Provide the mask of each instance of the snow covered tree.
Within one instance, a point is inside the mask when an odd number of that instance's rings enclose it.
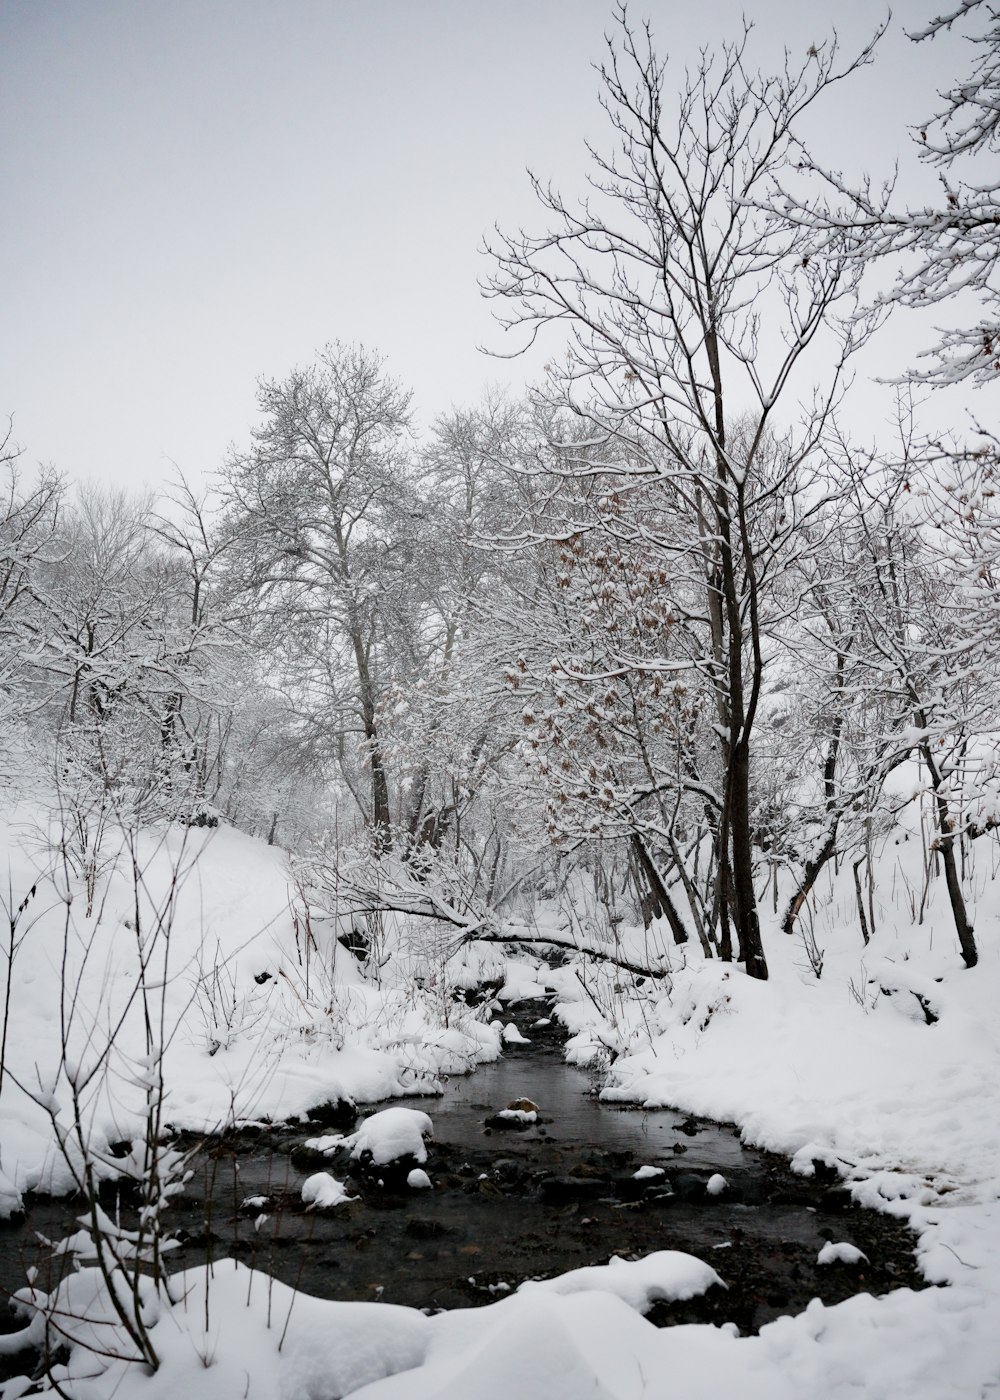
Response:
[[[766,825],[769,860],[791,877],[792,885],[782,915],[782,930],[790,935],[828,863],[865,844],[887,775],[906,757],[897,742],[899,730],[909,721],[908,711],[888,701],[879,672],[867,663],[863,621],[865,600],[872,585],[870,560],[864,548],[862,527],[850,495],[841,495],[813,523],[811,539],[794,562],[788,584],[796,596],[794,619],[784,638],[784,656],[772,685],[758,759],[773,776],[774,790]]]
[[[0,503],[0,727],[0,752],[6,751],[10,728],[43,700],[45,694],[38,689],[36,608],[32,581],[40,562],[49,556],[64,495],[64,484],[52,470],[43,470],[27,481],[19,467],[20,450],[15,445],[9,428],[0,444],[0,471],[4,474],[2,499]]]
[[[446,855],[456,875],[481,881],[502,864],[504,822],[496,817],[497,792],[487,795],[496,765],[511,743],[498,714],[506,698],[479,621],[482,594],[495,591],[502,561],[483,546],[502,511],[504,460],[522,408],[492,394],[478,408],[442,416],[420,446],[410,434],[409,397],[386,373],[379,357],[361,348],[334,344],[312,366],[260,387],[261,422],[249,451],[233,455],[224,472],[227,588],[270,660],[299,738],[299,751],[315,775],[328,775],[336,792],[338,846],[343,849],[360,839],[366,861],[385,858],[387,872],[402,860],[410,869],[399,878],[419,878]],[[354,808],[366,835],[357,832],[347,814]]]
[[[877,476],[887,494],[880,502],[871,495],[858,516],[866,525],[871,587],[864,601],[870,609],[882,597],[882,619],[867,629],[870,643],[883,649],[888,697],[908,706],[911,747],[927,778],[938,827],[937,844],[964,960],[971,967],[978,956],[959,877],[955,846],[964,833],[993,826],[996,716],[991,700],[992,638],[994,631],[992,498],[998,448],[989,424],[977,426],[978,442],[967,448],[947,441],[904,452],[893,470],[887,462]],[[804,256],[814,257],[852,237],[859,263],[883,263],[895,278],[877,297],[879,304],[932,312],[939,307],[954,324],[941,329],[904,377],[938,388],[958,383],[981,387],[1000,377],[1000,255],[996,234],[1000,213],[1000,185],[984,161],[997,153],[1000,103],[1000,14],[987,0],[966,0],[909,35],[920,43],[965,26],[974,54],[966,77],[940,92],[940,107],[911,130],[920,161],[940,178],[940,199],[905,205],[891,181],[879,186],[868,177],[859,183],[817,165],[802,151],[796,169],[821,177],[821,187],[806,194],[798,178],[776,172],[775,219],[799,223]],[[884,595],[887,587],[898,590],[895,602]],[[888,746],[899,751],[900,734]]]
[[[392,746],[405,771],[400,775],[407,792],[401,811],[401,826],[410,845],[439,847],[447,832],[457,837],[457,824],[464,823],[464,836],[473,836],[468,821],[481,789],[512,744],[504,713],[507,708],[489,617],[507,591],[508,560],[489,544],[510,518],[509,463],[523,434],[524,406],[492,390],[476,408],[454,409],[436,420],[418,458],[419,485],[423,503],[416,529],[410,597],[421,601],[421,618],[410,630],[419,640],[405,692],[400,694],[392,718]],[[488,820],[491,841],[500,839],[495,822]]]
[[[937,825],[935,845],[943,866],[950,904],[963,959],[970,969],[978,960],[978,951],[961,884],[957,858],[958,818],[970,746],[983,732],[996,728],[996,708],[992,701],[993,673],[978,671],[968,650],[956,644],[954,579],[941,572],[921,537],[919,515],[910,507],[911,483],[905,460],[860,486],[867,498],[862,518],[870,566],[867,573],[870,582],[862,614],[870,654],[882,673],[882,689],[910,720],[894,737],[900,757],[915,754],[925,775]]]
[[[807,512],[817,507],[824,491],[805,491],[817,451],[842,387],[844,365],[873,326],[856,316],[858,275],[850,234],[815,258],[802,257],[799,230],[756,211],[753,203],[795,153],[794,124],[840,79],[868,59],[870,48],[838,70],[835,46],[823,49],[800,69],[768,77],[747,71],[746,37],[700,59],[671,105],[665,92],[665,64],[657,57],[649,29],[633,30],[622,6],[601,74],[613,145],[608,155],[592,147],[591,194],[579,207],[536,179],[535,194],[553,222],[547,233],[498,235],[491,247],[497,266],[487,291],[503,302],[502,322],[535,338],[544,325],[567,331],[565,353],[550,366],[547,394],[582,421],[581,434],[561,452],[563,473],[616,482],[625,477],[654,486],[672,519],[670,534],[637,533],[671,561],[670,574],[683,580],[678,601],[702,641],[687,665],[711,687],[713,714],[704,720],[718,751],[718,876],[716,912],[726,953],[731,919],[748,972],[767,977],[754,890],[753,741],[767,656],[764,627],[768,593]],[[796,426],[780,421],[782,404],[795,391],[812,405]],[[584,522],[575,522],[560,537],[568,542]]]
[[[1000,13],[990,0],[961,0],[960,4],[909,35],[916,42],[929,41],[968,22],[974,55],[968,75],[940,93],[942,106],[911,130],[919,158],[940,177],[941,197],[932,203],[906,205],[898,202],[894,180],[879,184],[868,178],[855,185],[839,173],[814,165],[804,151],[796,162],[799,169],[809,169],[823,177],[823,193],[810,199],[779,176],[778,218],[794,218],[814,236],[805,249],[811,257],[820,253],[831,236],[839,242],[845,233],[859,238],[859,256],[865,261],[886,260],[894,270],[894,282],[880,296],[881,302],[920,310],[957,304],[965,324],[938,330],[936,341],[919,355],[927,364],[910,370],[909,378],[939,386],[965,381],[980,386],[1000,377],[1000,245],[996,236],[1000,214],[1000,182],[991,168],[1000,147]]]
[[[226,703],[217,665],[229,642],[218,620],[209,617],[204,606],[204,580],[197,618],[192,616],[189,583],[159,530],[150,498],[86,488],[62,510],[45,555],[35,559],[30,576],[32,607],[26,626],[39,711],[47,723],[47,735],[38,735],[44,748],[58,734],[60,781],[73,772],[77,789],[92,791],[104,805],[193,818],[211,799],[216,777],[208,760],[210,733]]]
[[[521,710],[521,748],[534,782],[544,793],[546,827],[553,842],[575,851],[609,842],[625,843],[644,918],[667,917],[677,942],[685,941],[692,926],[707,948],[713,921],[701,883],[690,878],[682,848],[695,849],[703,832],[717,832],[718,756],[699,719],[713,708],[712,694],[693,661],[702,648],[696,629],[690,626],[683,581],[658,541],[670,532],[670,522],[654,484],[638,480],[554,475],[534,504],[536,582],[521,604],[505,678]],[[708,875],[713,859],[703,854],[702,869]],[[596,460],[608,464],[607,447]]]
[[[245,598],[270,622],[288,696],[317,753],[336,762],[364,817],[381,842],[389,842],[393,818],[378,710],[392,666],[387,629],[392,611],[405,605],[404,560],[390,548],[391,527],[407,509],[410,487],[407,477],[409,394],[385,374],[381,360],[367,350],[335,343],[326,347],[313,366],[293,371],[284,381],[262,381],[258,397],[262,418],[249,450],[232,456],[224,471],[224,491],[233,541],[230,557]]]
[[[268,656],[254,652],[252,629],[231,592],[227,555],[233,543],[217,497],[194,489],[179,473],[150,516],[149,531],[168,561],[175,600],[172,628],[178,685],[165,699],[161,722],[161,747],[183,768],[188,784],[193,780],[203,804],[203,819],[213,820],[217,812],[238,825],[274,840],[279,822],[296,826],[296,812],[310,804],[297,802],[292,793],[304,794],[312,787],[309,770],[295,743],[288,709],[275,689]]]

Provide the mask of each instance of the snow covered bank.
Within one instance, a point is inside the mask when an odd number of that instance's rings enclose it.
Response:
[[[131,847],[122,832],[106,841],[108,859],[93,917],[85,918],[79,890],[57,869],[38,835],[38,812],[22,810],[0,833],[6,845],[14,907],[27,897],[13,957],[4,1082],[0,1094],[0,1216],[16,1208],[23,1190],[69,1191],[73,1178],[54,1139],[70,1123],[69,1073],[81,1084],[81,1114],[101,1173],[118,1171],[108,1146],[142,1137],[151,1066],[139,972],[143,966],[165,1052],[154,1066],[164,1085],[163,1124],[196,1132],[217,1131],[235,1122],[294,1119],[316,1105],[343,1100],[364,1103],[434,1091],[442,1074],[462,1073],[500,1053],[500,1031],[460,1006],[449,1005],[443,1018],[440,993],[422,992],[398,957],[372,973],[337,942],[335,925],[312,912],[307,924],[282,851],[225,827],[207,831],[177,826],[141,831]],[[0,960],[0,1006],[4,1005],[7,959]]]
[[[636,1263],[622,1262],[566,1275],[556,1285],[534,1285],[487,1308],[428,1316],[415,1310],[381,1304],[320,1302],[231,1261],[173,1276],[169,1299],[148,1296],[146,1310],[160,1365],[154,1376],[131,1361],[94,1355],[95,1339],[109,1335],[113,1312],[96,1269],[73,1275],[60,1295],[56,1337],[73,1347],[67,1366],[57,1368],[55,1378],[66,1394],[76,1397],[114,1395],[123,1400],[158,1400],[183,1394],[190,1400],[274,1400],[318,1400],[322,1397],[406,1397],[543,1395],[549,1400],[578,1400],[585,1395],[616,1397],[636,1394],[634,1373],[623,1390],[615,1379],[623,1339],[641,1348],[635,1358],[659,1368],[658,1345],[662,1335],[635,1314],[658,1298],[689,1298],[717,1281],[713,1270],[687,1255],[667,1251]],[[0,1339],[0,1355],[14,1353],[23,1342],[42,1345],[46,1324],[27,1290],[20,1304],[26,1324],[22,1335]],[[0,1396],[14,1400],[19,1382],[10,1382]],[[608,1383],[595,1388],[595,1373]]]
[[[947,1290],[858,1298],[830,1310],[815,1302],[805,1315],[765,1327],[757,1341],[740,1341],[738,1351],[774,1366],[772,1395],[903,1397],[979,1396],[1000,1383],[1000,1161],[1000,952],[997,892],[992,881],[981,886],[977,923],[983,953],[979,967],[967,972],[957,955],[946,910],[931,905],[923,924],[900,911],[883,910],[883,932],[865,949],[855,930],[838,922],[835,896],[822,913],[823,977],[815,978],[799,940],[772,934],[767,945],[772,978],[760,984],[721,964],[691,960],[673,976],[670,990],[651,1005],[636,1005],[611,1021],[575,1000],[562,1013],[577,1030],[569,1051],[584,1059],[603,1043],[619,1050],[609,1067],[607,1100],[670,1107],[740,1125],[743,1141],[784,1154],[805,1175],[827,1165],[843,1176],[857,1202],[905,1217],[920,1233],[918,1259],[926,1277]]]
[[[742,1339],[729,1327],[653,1328],[640,1314],[651,1298],[712,1282],[707,1262],[649,1259],[573,1273],[482,1308],[432,1317],[387,1305],[322,1303],[229,1262],[172,1279],[171,1298],[149,1301],[150,1328],[161,1364],[155,1375],[87,1348],[111,1321],[92,1272],[74,1274],[59,1304],[76,1345],[60,1384],[76,1400],[156,1400],[157,1396],[380,1400],[508,1400],[511,1393],[548,1400],[661,1400],[737,1394],[762,1400],[936,1400],[985,1396],[1000,1378],[1000,1124],[1000,944],[989,884],[979,897],[980,967],[966,972],[949,940],[946,917],[930,900],[924,924],[887,910],[869,949],[830,898],[820,935],[825,961],[818,981],[798,940],[767,933],[771,981],[751,983],[739,971],[688,956],[667,982],[636,987],[609,971],[600,985],[578,967],[548,973],[522,957],[506,967],[503,994],[538,996],[554,980],[577,1059],[610,1053],[609,1099],[670,1107],[738,1123],[746,1140],[782,1152],[806,1173],[825,1163],[844,1176],[857,1199],[907,1218],[920,1230],[920,1262],[928,1278],[949,1287],[810,1307]],[[327,1099],[400,1097],[436,1074],[498,1053],[500,1032],[467,1017],[442,1029],[416,991],[386,969],[380,986],[328,938],[307,974],[279,854],[230,832],[173,833],[148,851],[149,889],[170,887],[170,873],[199,853],[180,886],[172,915],[167,1005],[176,1026],[164,1064],[169,1121],[197,1126],[238,1116],[285,1116]],[[16,957],[9,1057],[19,1079],[44,1086],[58,1064],[58,978],[66,925],[58,905],[31,927]],[[135,890],[115,874],[83,952],[70,941],[92,1027],[106,1024],[115,996],[130,986]],[[0,1104],[0,1145],[11,1204],[26,1184],[56,1179],[50,1120],[40,1105],[6,1086]],[[118,1140],[140,1120],[141,1076],[91,1100],[96,1142]],[[227,993],[203,993],[205,937],[219,948]],[[143,1037],[126,1017],[115,1064],[141,1065]],[[24,853],[13,884],[34,877]],[[338,959],[329,979],[324,954]],[[0,1392],[14,1400],[18,1382]]]

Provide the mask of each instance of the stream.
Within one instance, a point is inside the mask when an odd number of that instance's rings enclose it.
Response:
[[[831,1175],[805,1178],[792,1174],[783,1159],[742,1145],[734,1128],[667,1111],[650,1112],[599,1103],[591,1076],[562,1062],[557,1028],[537,1026],[538,1003],[516,1008],[530,1044],[509,1046],[501,1061],[447,1082],[443,1096],[402,1100],[432,1116],[435,1134],[426,1165],[433,1190],[409,1189],[404,1168],[364,1172],[353,1163],[348,1185],[355,1200],[327,1214],[305,1210],[300,1195],[303,1179],[317,1170],[342,1171],[304,1145],[309,1138],[350,1126],[321,1116],[310,1124],[246,1129],[198,1146],[188,1189],[170,1208],[170,1225],[182,1244],[168,1257],[171,1271],[230,1254],[318,1297],[345,1300],[381,1300],[433,1310],[489,1303],[529,1278],[664,1249],[685,1250],[711,1263],[728,1285],[685,1303],[657,1304],[649,1318],[658,1325],[700,1321],[733,1322],[746,1334],[781,1314],[799,1312],[816,1295],[831,1304],[857,1293],[926,1286],[915,1268],[913,1235],[896,1218],[857,1208]],[[37,1266],[39,1287],[51,1286],[60,1262],[38,1243],[38,1232],[56,1241],[74,1230],[82,1206],[74,1200],[28,1197],[25,1216],[0,1225],[0,1287],[9,1292],[23,1286],[27,1267]],[[485,1121],[519,1097],[539,1105],[539,1122],[522,1128],[488,1128]],[[869,1263],[817,1266],[817,1254],[827,1240],[852,1242],[866,1254]],[[726,1177],[726,1190],[711,1196],[705,1185],[716,1172]],[[110,1192],[104,1208],[115,1211],[118,1192]],[[635,1179],[642,1165],[662,1171]],[[0,1312],[0,1331],[15,1326]],[[130,1223],[122,1191],[123,1224]]]

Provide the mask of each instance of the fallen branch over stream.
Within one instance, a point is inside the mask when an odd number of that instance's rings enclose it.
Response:
[[[431,892],[407,892],[398,895],[383,893],[377,898],[359,902],[352,900],[351,907],[355,913],[402,913],[418,918],[445,923],[458,931],[453,952],[472,942],[523,946],[535,944],[581,954],[596,961],[607,963],[633,975],[660,980],[669,975],[670,967],[654,967],[638,964],[606,948],[553,935],[514,930],[506,932],[496,928],[495,916],[490,911],[478,917],[463,915]]]
[[[669,975],[669,967],[657,968],[637,964],[604,949],[549,935],[528,935],[514,932],[508,933],[493,932],[476,934],[471,938],[462,938],[461,943],[474,941],[505,944],[537,944],[582,954],[595,960],[608,963],[638,977],[646,977],[659,980]]]

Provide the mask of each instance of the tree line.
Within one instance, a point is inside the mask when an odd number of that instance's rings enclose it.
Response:
[[[700,59],[675,89],[651,33],[620,10],[600,72],[609,140],[593,149],[589,196],[577,202],[536,180],[544,231],[495,233],[488,291],[511,333],[555,338],[546,377],[522,399],[494,392],[417,432],[410,394],[371,349],[332,342],[305,367],[259,385],[258,422],[203,495],[180,477],[161,498],[70,487],[53,472],[27,473],[10,438],[3,451],[8,483],[0,532],[0,702],[10,780],[49,783],[72,820],[74,859],[92,894],[100,868],[100,830],[111,819],[227,821],[290,846],[327,837],[321,866],[361,909],[397,908],[476,936],[503,937],[503,911],[514,890],[545,890],[567,867],[591,870],[608,892],[609,918],[662,919],[671,936],[767,977],[760,899],[772,887],[779,926],[791,934],[830,863],[853,868],[862,937],[873,936],[873,853],[896,817],[901,768],[927,796],[961,956],[970,968],[978,953],[961,877],[965,846],[997,827],[996,625],[1000,592],[996,438],[984,429],[948,444],[921,435],[913,382],[993,384],[1000,371],[995,331],[997,195],[976,160],[995,148],[1000,28],[980,0],[969,0],[913,37],[919,41],[983,15],[973,71],[915,137],[920,155],[943,172],[940,209],[897,208],[895,193],[818,168],[799,138],[803,118],[877,55],[877,40],[844,61],[831,41],[769,76],[748,67],[748,34]],[[876,435],[850,421],[850,367],[896,306],[932,306],[960,288],[977,294],[975,325],[947,333],[895,392],[895,431]],[[873,266],[895,274],[868,291]]]

